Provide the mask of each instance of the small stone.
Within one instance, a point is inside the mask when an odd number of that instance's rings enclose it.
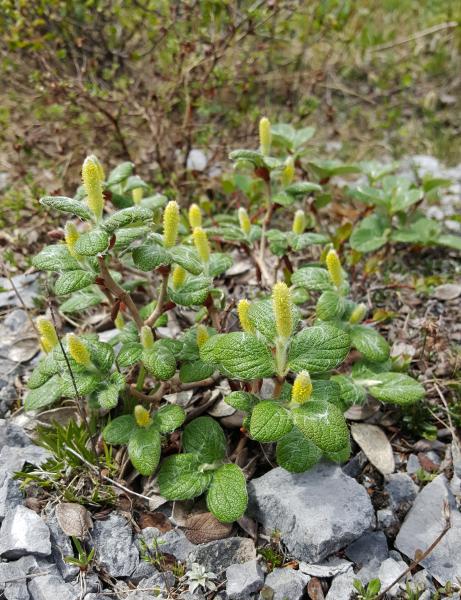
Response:
[[[151,577],[159,572],[154,566],[153,564],[144,560],[141,560],[135,570],[130,577],[130,581],[137,585],[143,579]]]
[[[250,538],[232,537],[195,546],[194,552],[191,552],[188,558],[188,564],[197,563],[205,567],[207,571],[215,572],[218,575],[232,565],[236,563],[240,564],[247,562],[256,558],[256,550],[253,542]]]
[[[407,565],[402,561],[398,562],[392,558],[388,558],[382,563],[378,573],[378,576],[381,582],[381,590],[385,589],[400,575],[407,569]],[[405,579],[403,576],[402,579],[386,592],[389,597],[395,597],[400,591],[401,584],[405,584]]]
[[[78,600],[81,594],[80,586],[76,590],[69,584],[65,583],[61,577],[57,575],[52,574],[50,575],[46,575],[34,577],[29,581],[28,587],[31,600],[48,600],[52,599],[67,600]]]
[[[354,583],[356,577],[352,568],[334,577],[326,597],[326,600],[350,600],[353,596],[355,592]]]
[[[433,462],[434,464],[439,465],[441,464],[441,461],[439,456],[435,451],[431,450],[426,453],[427,458]]]
[[[96,593],[91,592],[85,595],[84,600],[114,600],[114,596],[112,594]]]
[[[260,591],[264,584],[264,575],[260,563],[255,559],[242,564],[236,564],[229,566],[226,570],[226,580],[227,578],[226,590],[229,600],[247,600],[249,594]]]
[[[15,559],[28,554],[44,557],[51,554],[50,532],[48,527],[36,513],[20,504],[12,511],[8,513],[3,521],[0,531],[0,556],[9,559]]]
[[[444,506],[447,504],[450,510],[451,526],[443,537],[428,556],[419,562],[441,585],[445,585],[448,581],[454,582],[461,578],[461,514],[457,509],[455,500],[445,475],[441,474],[422,489],[408,513],[395,541],[395,547],[410,559],[414,558],[416,551],[425,551],[437,538],[443,530],[446,523]]]
[[[203,594],[200,590],[197,590],[192,593],[187,591],[188,592],[185,592],[180,595],[178,600],[205,600],[205,596]]]
[[[259,478],[253,479],[248,486],[249,494],[249,505],[248,514],[262,523],[267,531],[279,530],[283,541],[295,558],[313,563],[318,562],[357,539],[374,524],[374,511],[369,497],[365,489],[353,479],[344,474],[339,466],[331,463],[322,462],[303,474],[293,474],[281,468],[276,468]]]
[[[310,564],[303,562],[299,562],[299,570],[308,575],[314,577],[323,578],[332,577],[345,572],[352,568],[352,563],[346,560],[337,557],[333,557],[323,564]]]
[[[0,596],[2,591],[6,600],[29,600],[29,594],[27,586],[27,575],[33,570],[37,568],[37,562],[33,556],[25,556],[16,561],[0,563]]]
[[[344,473],[350,477],[357,478],[360,474],[367,463],[367,459],[363,451],[360,450],[356,455],[352,457],[350,461],[345,464],[342,468]]]
[[[124,517],[116,512],[112,512],[107,520],[95,522],[92,535],[96,552],[96,557],[100,565],[113,577],[129,577],[134,571],[138,565],[139,559],[138,551],[133,541],[132,529]]]
[[[388,480],[385,484],[385,489],[388,494],[391,508],[401,516],[407,513],[414,501],[419,490],[416,485],[408,474],[399,472],[388,476]]]
[[[160,532],[157,528],[149,527],[142,530],[142,532],[136,536],[136,545],[141,553],[144,546],[151,555],[157,553],[173,555],[178,560],[182,562],[186,561],[189,555],[197,546],[189,541],[181,530],[172,530],[165,533]]]
[[[23,496],[19,486],[19,482],[13,478],[10,474],[5,473],[3,484],[0,488],[0,522],[4,519],[7,513],[23,503]],[[0,478],[1,480],[1,473]]]
[[[143,591],[153,592],[156,596],[156,592],[168,590],[170,588],[175,585],[175,577],[171,571],[162,571],[164,572],[159,572],[146,579],[142,579],[139,583],[139,588]]]
[[[435,587],[429,574],[425,568],[413,574],[413,587],[414,588],[420,591],[422,590],[426,590],[431,592],[435,592]]]
[[[390,508],[378,510],[376,514],[378,526],[379,528],[384,530],[387,535],[392,537],[397,532],[399,525],[399,521],[395,514]]]
[[[0,464],[2,468],[11,474],[22,469],[27,462],[35,466],[40,466],[51,457],[51,453],[40,447],[32,445],[24,447],[13,447],[5,445],[0,452]]]
[[[291,600],[300,600],[304,595],[305,589],[311,577],[295,570],[287,568],[275,568],[266,578],[265,584],[263,590],[270,588],[273,592],[273,596],[272,600],[285,600],[288,598]],[[270,597],[261,591],[260,598],[263,599]]]
[[[4,419],[0,419],[0,448],[6,445],[14,447],[24,447],[33,444],[22,428]]]
[[[408,458],[407,463],[406,470],[409,475],[414,475],[421,467],[418,457],[414,454],[410,454]]]
[[[207,165],[208,161],[207,157],[202,150],[193,148],[188,154],[187,159],[186,166],[187,170],[196,171],[204,171]]]
[[[387,540],[385,534],[381,531],[374,531],[372,532],[368,532],[363,535],[357,540],[348,546],[345,551],[346,556],[358,566],[360,567],[369,564],[372,560],[376,560],[379,564],[389,557]]]

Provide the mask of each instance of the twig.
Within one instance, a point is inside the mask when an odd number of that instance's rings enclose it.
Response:
[[[446,410],[447,418],[448,418],[449,428],[453,439],[457,438],[456,437],[455,429],[453,425],[453,421],[452,420],[450,411],[446,400],[442,392],[437,384],[435,382],[434,386]]]
[[[154,325],[158,318],[162,315],[164,302],[167,295],[167,291],[169,274],[169,269],[168,272],[162,273],[162,282],[154,311],[151,314],[146,320],[143,324],[150,327]]]
[[[396,47],[397,46],[402,45],[429,35],[442,31],[455,28],[459,26],[458,22],[454,21],[450,21],[436,25],[427,29],[421,31],[411,36],[394,41],[386,44],[382,44],[370,49],[373,52],[378,52]]]
[[[400,581],[400,579],[409,573],[423,560],[431,553],[440,542],[449,530],[451,526],[449,505],[445,502],[443,507],[445,518],[445,524],[443,529],[441,532],[428,548],[420,555],[411,562],[409,566],[384,589],[380,593],[375,600],[380,600],[385,597],[386,593],[395,585]]]

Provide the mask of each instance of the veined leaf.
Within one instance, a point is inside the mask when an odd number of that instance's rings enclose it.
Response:
[[[137,426],[133,415],[122,415],[122,416],[115,418],[106,425],[102,433],[105,441],[110,444],[115,445],[127,444],[131,435]]]
[[[298,372],[305,369],[311,373],[318,373],[330,370],[334,368],[344,361],[350,349],[350,342],[349,335],[342,330],[326,323],[304,329],[293,338],[288,354],[288,363],[291,370]]]
[[[241,469],[236,464],[225,464],[216,470],[213,474],[212,480],[207,493],[207,507],[220,522],[229,523],[235,521],[243,515],[247,507],[248,501],[248,497],[245,478]]]
[[[70,254],[65,244],[55,244],[57,245],[47,246],[41,250],[41,252],[32,259],[32,264],[38,269],[44,271],[54,271],[59,272],[75,270],[80,268],[78,261],[72,256]]]
[[[127,179],[133,172],[134,164],[128,161],[120,164],[111,171],[107,179],[107,183],[108,187],[118,184]]]
[[[179,378],[182,383],[188,383],[192,382],[201,381],[208,378],[212,376],[214,372],[214,366],[205,363],[199,359],[198,359],[193,362],[186,362],[181,365],[179,373]]]
[[[195,419],[185,427],[182,439],[184,449],[186,453],[191,453],[197,456],[201,463],[212,463],[225,457],[226,451],[226,441],[224,433],[219,424],[213,419],[207,416],[203,416]]]
[[[194,454],[178,454],[166,458],[163,462],[160,469],[158,477],[158,483],[161,495],[170,500],[185,500],[197,497],[203,493],[208,487],[212,479],[212,475],[211,471],[199,472],[200,464],[200,459]]]
[[[305,267],[297,270],[292,276],[292,284],[300,287],[304,287],[310,290],[317,290],[319,291],[330,290],[334,287],[332,283],[327,270],[319,267]]]
[[[298,428],[294,427],[290,432],[278,441],[276,451],[277,463],[282,467],[290,472],[301,473],[311,468],[319,461],[322,456],[322,452],[312,441],[302,434]]]
[[[206,299],[209,293],[213,281],[207,277],[199,276],[187,281],[178,289],[169,288],[169,296],[172,301],[181,306],[195,306],[202,305]]]
[[[293,196],[304,196],[313,192],[317,192],[322,191],[322,187],[318,184],[311,182],[296,182],[289,185],[286,189],[285,187],[285,192]]]
[[[59,196],[52,197],[50,196],[40,198],[40,203],[44,206],[66,213],[69,213],[79,217],[84,220],[92,220],[92,214],[88,208],[81,202],[67,197]]]
[[[94,256],[105,251],[108,248],[109,240],[108,234],[104,230],[95,229],[95,230],[82,234],[78,239],[75,245],[76,252],[84,256]]]
[[[363,404],[366,399],[366,392],[364,388],[350,377],[345,375],[336,375],[331,378],[340,388],[340,396],[345,408],[358,404]]]
[[[405,405],[410,404],[422,399],[425,394],[424,387],[417,381],[408,375],[400,373],[389,372],[376,374],[373,378],[380,381],[380,383],[372,386],[369,389],[370,394],[375,398],[383,402],[387,402],[400,405]]]
[[[380,215],[375,213],[365,218],[355,226],[349,240],[350,245],[354,250],[365,253],[375,251],[384,245],[388,240],[388,228],[390,234],[390,222],[385,218]]]
[[[66,295],[84,288],[95,282],[96,275],[85,270],[77,269],[79,270],[66,271],[60,275],[55,284],[55,291],[57,295]]]
[[[305,436],[311,440],[317,447],[324,452],[337,452],[344,448],[347,444],[349,439],[349,434],[346,422],[341,410],[334,405],[327,402],[311,401],[301,407],[293,410],[292,413],[295,424]]]
[[[154,375],[158,380],[165,381],[173,377],[176,371],[176,360],[174,355],[166,346],[155,343],[153,348],[149,349],[144,349],[142,353],[142,361],[148,371]]]
[[[168,433],[173,431],[182,425],[186,417],[185,411],[180,405],[170,404],[159,409],[154,416],[153,421],[154,425],[158,427],[161,433]]]
[[[240,410],[245,412],[250,413],[254,406],[259,402],[259,398],[253,394],[246,392],[240,391],[230,392],[230,394],[224,398],[225,402],[237,410]]]
[[[316,307],[316,314],[318,318],[324,321],[336,320],[341,318],[345,310],[346,306],[344,298],[334,291],[327,290],[323,292],[318,300]]]
[[[212,277],[217,277],[222,274],[232,266],[233,262],[232,257],[227,254],[223,253],[214,253],[210,255],[209,268],[209,275]]]
[[[119,366],[123,368],[131,366],[141,360],[143,352],[143,348],[140,342],[129,342],[124,344],[123,344],[117,357],[117,362]]]
[[[194,275],[199,275],[203,270],[203,265],[195,248],[182,245],[180,246],[175,246],[169,250],[172,261],[181,266],[187,271]]]
[[[278,440],[288,433],[293,428],[293,423],[290,412],[278,403],[273,401],[267,400],[257,404],[252,411],[250,423],[250,434],[253,439],[262,442],[272,442]]]
[[[272,300],[268,299],[251,302],[248,313],[248,317],[250,321],[257,330],[265,336],[267,340],[272,341],[274,340],[277,334]],[[299,310],[294,304],[292,308],[293,331],[296,331],[300,319]]]
[[[111,234],[118,229],[137,223],[142,224],[143,222],[152,220],[153,215],[151,210],[137,206],[131,207],[125,208],[116,212],[106,219],[102,225],[104,230]]]
[[[27,393],[24,402],[24,407],[26,411],[35,410],[48,406],[58,400],[62,395],[62,380],[59,375],[55,375],[49,379],[41,386],[31,390]]]
[[[381,362],[388,359],[390,350],[387,342],[376,330],[364,325],[356,324],[358,325],[352,325],[349,330],[351,341],[351,345],[361,352],[366,359],[375,362]]]
[[[162,265],[170,265],[172,261],[169,251],[159,245],[150,243],[146,243],[146,244],[134,249],[132,253],[134,263],[141,271],[150,271]]]
[[[128,454],[133,465],[141,475],[148,476],[154,472],[158,465],[160,459],[161,449],[161,441],[159,432],[156,427],[152,426],[148,428],[137,428],[131,435],[128,444]]]

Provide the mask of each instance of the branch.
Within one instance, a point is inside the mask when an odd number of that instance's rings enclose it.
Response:
[[[158,318],[162,315],[164,302],[167,295],[167,291],[169,274],[169,269],[162,273],[162,282],[159,294],[155,308],[151,315],[145,320],[144,325],[151,327],[154,325]]]

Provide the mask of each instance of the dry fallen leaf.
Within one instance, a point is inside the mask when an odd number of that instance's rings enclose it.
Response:
[[[359,446],[367,457],[371,464],[377,468],[384,476],[394,472],[395,468],[395,462],[392,447],[384,432],[378,426],[362,423],[353,423],[351,426],[351,433],[354,440]]]
[[[457,284],[452,284],[448,283],[436,287],[432,296],[440,300],[445,301],[451,300],[455,299],[461,295],[461,285]]]
[[[226,538],[230,536],[232,531],[232,524],[222,523],[215,518],[211,513],[201,513],[189,516],[184,526],[184,532],[186,536],[192,543],[197,544],[205,543],[220,539]]]
[[[321,583],[316,577],[312,577],[309,582],[307,587],[308,591],[309,598],[312,600],[324,600],[325,597],[323,591]]]
[[[81,538],[85,538],[88,532],[93,526],[91,516],[88,510],[80,504],[74,503],[60,503],[56,508],[56,516],[59,524],[62,530],[66,535]]]
[[[172,526],[167,516],[160,512],[144,512],[139,515],[138,523],[141,529],[144,529],[148,527],[154,527],[158,529],[163,533],[171,530]]]

